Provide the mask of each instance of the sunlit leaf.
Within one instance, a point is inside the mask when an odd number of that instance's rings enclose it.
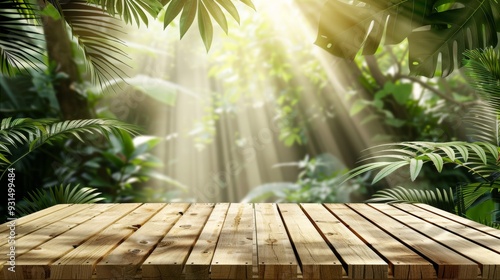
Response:
[[[217,22],[219,24],[226,34],[228,33],[228,28],[227,21],[223,12],[221,8],[212,0],[206,0],[202,2],[205,4],[205,5],[208,11],[211,15]]]
[[[185,34],[192,24],[196,15],[198,3],[198,0],[187,0],[180,19],[180,37],[182,38]]]
[[[164,22],[164,28],[165,28],[176,18],[183,8],[186,1],[184,0],[172,0],[169,4],[167,9],[165,13]]]
[[[444,152],[451,161],[455,161],[455,154],[454,150],[450,147],[445,145],[439,145],[438,148]]]
[[[412,181],[414,181],[417,177],[421,170],[423,165],[423,161],[422,160],[412,159],[410,161],[410,176]]]
[[[374,184],[384,178],[388,176],[394,172],[398,169],[402,167],[411,164],[407,161],[401,161],[397,162],[394,162],[381,169],[375,176],[372,182],[372,184]]]
[[[453,145],[451,146],[455,148],[455,150],[456,148],[465,162],[466,160],[467,162],[468,158],[469,153],[467,148],[462,145]]]
[[[238,23],[239,25],[240,21],[240,17],[238,12],[236,8],[232,2],[230,1],[232,0],[216,0],[225,10],[229,12],[229,13]]]
[[[427,156],[431,161],[432,161],[438,172],[441,172],[444,164],[442,157],[439,154],[435,153],[428,153],[423,155]]]
[[[467,145],[469,146],[468,147],[478,155],[480,159],[481,159],[484,164],[487,164],[487,157],[485,151],[480,147],[476,144],[472,143]]]
[[[254,9],[255,11],[256,9],[252,1],[250,0],[239,0],[248,6]]]
[[[210,16],[205,6],[201,2],[198,8],[198,22],[200,34],[203,41],[205,45],[207,51],[209,51],[212,42],[213,34],[213,27],[211,21]]]

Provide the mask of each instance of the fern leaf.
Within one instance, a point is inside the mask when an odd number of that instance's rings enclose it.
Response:
[[[408,189],[399,186],[395,188],[381,190],[375,193],[372,198],[366,202],[373,203],[424,203],[441,209],[452,213],[456,213],[456,205],[453,199],[453,192],[451,188],[447,190],[441,189],[428,190]]]

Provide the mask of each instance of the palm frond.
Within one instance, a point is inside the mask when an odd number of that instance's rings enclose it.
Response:
[[[29,193],[28,196],[16,205],[16,209],[20,215],[26,215],[52,206],[58,204],[76,204],[95,203],[104,200],[104,198],[100,197],[100,193],[95,188],[81,187],[79,185],[73,186],[69,184],[65,186],[63,185],[51,187],[47,190],[43,189],[37,189]]]
[[[10,163],[5,156],[8,154],[12,154],[11,150],[9,146],[16,148],[20,145],[23,145],[29,142],[28,135],[36,134],[38,130],[43,130],[45,125],[50,123],[50,120],[35,120],[27,118],[19,118],[17,119],[7,118],[1,120],[0,125],[0,166],[2,163]]]
[[[84,135],[101,135],[106,137],[110,134],[120,137],[123,130],[128,133],[136,134],[138,130],[136,126],[124,123],[116,120],[106,119],[99,119],[77,120],[66,121],[19,119],[12,120],[11,118],[2,120],[0,130],[0,170],[2,173],[0,180],[5,173],[6,170],[34,150],[47,143],[49,144],[57,140],[64,139],[72,136],[82,141]],[[11,153],[12,147],[19,150],[19,146],[27,147],[27,150],[19,157],[13,160],[6,159]]]
[[[456,205],[454,199],[453,191],[451,188],[447,190],[441,189],[426,190],[414,189],[407,189],[400,186],[395,188],[381,190],[376,192],[371,199],[366,201],[370,203],[424,203],[438,208],[456,214]]]
[[[369,149],[370,155],[361,161],[372,160],[376,160],[375,162],[364,164],[351,170],[347,175],[345,181],[372,170],[379,170],[375,176],[372,183],[375,183],[391,174],[402,167],[409,167],[411,179],[415,180],[420,172],[422,165],[428,163],[432,163],[438,172],[441,172],[444,164],[449,164],[464,168],[475,175],[481,177],[486,180],[487,177],[499,171],[498,161],[499,153],[499,147],[490,143],[482,142],[476,142],[472,143],[464,142],[446,142],[442,143],[426,142],[403,142],[397,143],[380,145]]]
[[[468,138],[470,138],[470,141],[477,141],[490,143],[497,146],[500,146],[500,121],[499,116],[492,107],[488,104],[481,104],[470,109],[465,116],[463,120],[465,125],[465,131]]]
[[[148,26],[148,14],[154,18],[156,18],[163,6],[160,1],[156,0],[91,0],[88,2],[98,5],[111,16],[114,17],[117,15],[124,20],[126,24],[135,23],[139,28],[141,21]]]
[[[17,71],[25,71],[31,68],[40,69],[40,65],[44,63],[40,59],[43,55],[44,50],[42,46],[43,40],[43,34],[35,27],[36,25],[33,20],[36,18],[33,11],[34,7],[32,4],[21,1],[5,0],[0,0],[0,36],[0,72],[10,76],[14,75]]]
[[[127,66],[125,62],[128,58],[127,54],[123,50],[125,43],[112,33],[117,34],[124,34],[121,27],[119,20],[112,17],[99,7],[88,3],[84,0],[72,0],[60,5],[60,11],[68,25],[71,27],[72,35],[76,38],[79,45],[81,47],[88,62],[87,65],[94,83],[104,86],[116,79],[122,79],[127,76],[123,68]]]
[[[491,192],[494,188],[489,187],[489,184],[481,183],[471,183],[471,184],[460,186],[461,190],[461,194],[463,197],[463,201],[465,209],[468,209],[480,203],[485,200],[491,200]]]
[[[482,96],[499,114],[500,110],[500,52],[492,48],[469,50],[464,53],[465,57],[464,63],[466,68],[466,74],[469,79],[471,86],[479,92]]]

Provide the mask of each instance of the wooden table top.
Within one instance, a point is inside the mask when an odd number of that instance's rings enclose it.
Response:
[[[180,203],[128,203],[124,204],[103,204],[57,205],[2,225],[0,232],[5,238],[0,239],[0,254],[6,261],[2,260],[0,279],[239,279],[500,279],[500,231],[422,204],[312,204]],[[13,232],[14,238],[8,238]]]

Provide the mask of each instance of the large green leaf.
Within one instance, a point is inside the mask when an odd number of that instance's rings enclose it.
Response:
[[[225,12],[229,13],[239,24],[240,16],[234,4],[235,0],[172,0],[167,2],[165,6],[164,27],[167,27],[181,13],[179,26],[181,39],[192,25],[196,14],[198,18],[198,26],[201,37],[205,45],[207,50],[209,50],[213,39],[213,29],[212,18],[216,21],[226,34],[228,31],[228,25]],[[251,0],[242,0],[241,2],[254,9],[255,8]]]
[[[412,73],[429,77],[434,76],[438,67],[438,57],[441,56],[441,76],[447,76],[455,67],[455,61],[462,65],[463,51],[497,45],[498,41],[497,33],[500,29],[500,17],[497,0],[404,0],[393,1],[379,0],[368,0],[356,1],[350,4],[336,0],[330,0],[325,5],[321,13],[321,19],[316,44],[333,54],[340,57],[353,58],[362,48],[362,53],[366,55],[374,54],[383,41],[386,44],[397,44],[407,38],[409,42],[409,66]],[[453,51],[456,43],[457,50]]]

